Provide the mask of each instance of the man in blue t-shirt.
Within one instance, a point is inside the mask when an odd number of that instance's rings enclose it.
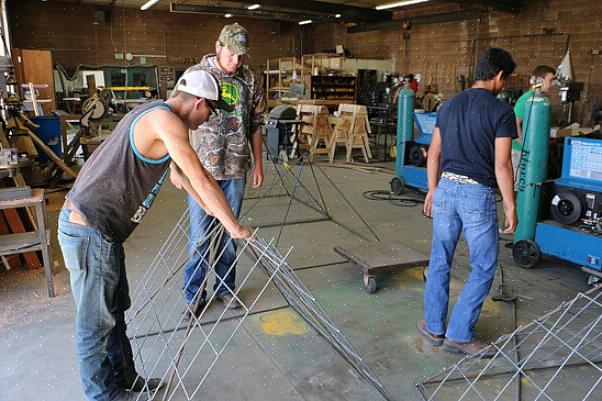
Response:
[[[472,87],[456,95],[442,106],[438,113],[437,120],[427,158],[428,191],[424,206],[424,213],[433,219],[433,235],[430,262],[425,286],[424,307],[424,320],[418,321],[418,330],[434,345],[441,345],[449,351],[467,354],[474,354],[486,345],[476,339],[475,328],[484,301],[489,291],[495,274],[499,252],[497,216],[494,188],[498,186],[502,194],[505,219],[505,234],[513,233],[517,224],[513,186],[513,173],[511,161],[511,142],[517,135],[515,115],[510,106],[496,99],[495,95],[503,88],[506,79],[514,70],[515,64],[510,54],[503,49],[491,48],[481,55],[476,66],[476,82]],[[449,295],[450,268],[457,243],[462,229],[469,249],[469,259],[472,270],[459,296],[446,328]],[[481,352],[481,357],[490,356]]]

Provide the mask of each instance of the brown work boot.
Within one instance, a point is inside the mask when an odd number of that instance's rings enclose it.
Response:
[[[140,376],[138,376],[134,382],[130,385],[129,385],[124,389],[134,392],[153,391],[163,387],[165,383],[159,378],[151,378],[145,379]]]
[[[206,299],[207,293],[204,289],[200,295],[200,299],[198,303],[192,303],[187,305],[184,311],[184,315],[186,319],[191,319],[193,315],[198,318],[203,310],[206,304]]]
[[[475,339],[474,341],[463,343],[446,338],[443,342],[443,348],[450,352],[462,354],[467,355],[473,355],[480,359],[485,358],[492,358],[496,354],[496,350],[490,345]]]
[[[151,401],[146,394],[144,394],[133,392],[123,391],[123,393],[114,400],[119,401]]]
[[[224,306],[225,307],[230,310],[239,308],[242,306],[240,302],[229,293],[226,294],[217,296],[218,299],[221,300]]]
[[[427,330],[425,324],[424,319],[423,321],[422,319],[418,321],[416,326],[419,332],[428,342],[434,346],[440,346],[443,344],[444,340],[444,336],[442,335],[437,335],[433,334]]]

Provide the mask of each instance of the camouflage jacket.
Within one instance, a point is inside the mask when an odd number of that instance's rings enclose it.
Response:
[[[215,55],[211,54],[205,56],[200,63],[187,69],[206,68],[211,72],[221,85],[221,93],[223,100],[234,106],[233,112],[219,111],[197,129],[189,131],[190,141],[204,167],[218,180],[244,178],[250,165],[250,160],[247,139],[256,132],[262,122],[266,106],[263,90],[253,71],[247,66],[240,67],[234,75],[227,75],[217,67]]]

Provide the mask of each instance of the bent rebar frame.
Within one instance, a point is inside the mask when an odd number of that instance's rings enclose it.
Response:
[[[502,336],[491,345],[496,352],[492,359],[479,359],[478,354],[465,357],[455,364],[426,380],[416,385],[423,400],[494,401],[500,400],[531,401],[545,400],[550,401],[592,401],[600,399],[602,390],[602,287],[598,286],[585,293],[580,293],[572,300],[561,303],[558,307],[507,335]],[[512,386],[518,379],[523,386]]]
[[[326,180],[328,189],[333,189],[342,202],[352,213],[349,217],[358,219],[376,241],[381,240],[376,233],[323,168],[317,163],[313,163],[306,153],[302,153],[300,157],[290,162],[283,162],[268,155],[275,172],[274,178],[269,186],[262,190],[256,195],[244,198],[255,201],[240,216],[241,221],[249,217],[250,213],[263,199],[277,197],[289,197],[284,217],[281,222],[264,223],[256,225],[261,228],[274,227],[281,227],[275,243],[278,245],[284,226],[325,221],[330,221],[351,233],[367,241],[371,239],[353,229],[348,225],[333,216],[330,212],[322,189],[319,184],[317,171]],[[316,213],[316,217],[297,220],[288,220],[294,202],[306,207]],[[304,184],[302,179],[306,165],[310,172],[311,186]],[[312,186],[318,195],[312,194]],[[277,189],[276,193],[272,193],[273,189]]]
[[[251,241],[241,241],[236,252],[236,258],[228,267],[228,272],[236,267],[241,276],[235,289],[229,288],[215,270],[225,250],[232,240],[225,236],[223,226],[212,217],[204,236],[192,252],[198,253],[202,244],[205,249],[195,270],[204,269],[205,274],[191,306],[184,299],[182,286],[186,287],[189,283],[183,283],[183,270],[190,257],[188,247],[190,222],[188,209],[176,224],[132,294],[132,307],[126,318],[137,369],[143,378],[157,377],[162,379],[163,388],[152,391],[148,388],[138,396],[140,400],[191,400],[198,396],[211,372],[248,316],[257,312],[257,302],[273,283],[290,305],[369,383],[387,400],[392,399],[384,387],[336,325],[286,262],[290,249],[283,255],[275,248],[273,240],[268,242],[260,237],[256,231]],[[203,292],[212,277],[218,285],[223,285],[232,298],[226,306],[216,302],[215,290],[204,304],[200,304]],[[226,307],[236,300],[241,304],[241,312],[235,313]]]

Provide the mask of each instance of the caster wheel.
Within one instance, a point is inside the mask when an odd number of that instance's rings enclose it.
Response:
[[[530,240],[520,240],[514,245],[512,253],[513,254],[513,258],[517,265],[523,268],[530,269],[537,265],[541,259],[541,253],[537,244]]]
[[[391,193],[395,195],[400,195],[406,192],[406,188],[405,181],[400,177],[394,177],[390,182]]]
[[[374,276],[364,276],[364,287],[367,293],[369,294],[373,294],[376,290],[376,281]]]
[[[588,286],[595,287],[599,284],[602,280],[600,277],[593,275],[589,275],[587,281]]]

